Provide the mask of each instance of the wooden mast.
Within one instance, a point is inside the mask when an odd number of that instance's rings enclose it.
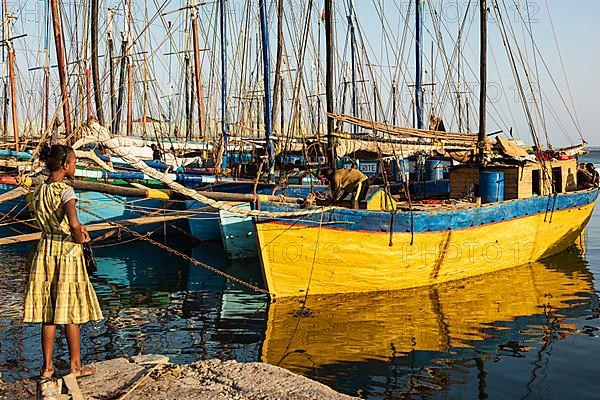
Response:
[[[2,97],[3,103],[3,116],[2,120],[3,124],[3,139],[8,141],[8,100],[8,87],[9,85],[8,78],[3,68],[2,83],[3,81],[3,93]],[[7,37],[6,33],[7,27],[6,19],[7,7],[7,1],[3,0],[2,17],[2,42],[6,41]],[[2,63],[8,60],[6,60],[5,46],[2,46]]]
[[[133,61],[131,57],[127,56],[126,61],[127,59],[127,119],[126,132],[127,136],[132,136],[133,121],[132,117],[133,115],[132,111],[133,69]],[[131,30],[131,1],[127,1],[126,8],[126,21],[127,27],[126,32],[128,39],[127,38],[128,43]]]
[[[63,40],[58,0],[51,0],[51,6],[56,53],[58,65],[59,78],[61,91],[63,114],[65,129],[65,134],[69,143],[71,142],[72,128],[71,123],[70,106],[68,88],[68,81],[65,52],[63,46],[64,41]]]
[[[478,149],[478,163],[483,164],[485,157],[486,125],[487,76],[487,9],[486,0],[480,0],[480,92],[479,115]]]
[[[198,111],[199,125],[199,133],[201,138],[205,140],[205,134],[204,129],[205,123],[205,119],[203,103],[203,96],[201,76],[200,49],[199,50],[198,20],[197,11],[195,1],[191,0],[192,18],[192,27],[194,58],[194,66],[196,89],[196,94]]]
[[[120,126],[121,120],[121,116],[123,109],[123,104],[126,80],[126,73],[128,62],[128,43],[129,35],[127,31],[128,24],[126,17],[125,25],[125,29],[122,33],[121,55],[120,66],[119,78],[118,95],[117,101],[115,121],[113,123],[113,134],[118,134]],[[126,14],[127,12],[127,4],[124,4]]]
[[[283,6],[284,0],[278,0],[277,23],[278,27],[277,40],[276,69],[275,74],[275,78],[273,92],[273,98],[272,113],[273,123],[275,123],[277,116],[277,110],[278,102],[281,101],[281,110],[283,110],[283,91],[282,72],[283,50],[283,44],[284,40],[283,31]],[[280,126],[283,126],[283,111],[281,111],[280,120]],[[283,129],[280,130],[279,135],[283,135]]]
[[[110,128],[112,133],[115,134],[116,107],[115,79],[114,52],[114,41],[112,35],[112,21],[114,13],[114,10],[109,8],[108,10],[107,33],[107,39],[109,70],[109,78],[110,110]]]
[[[190,141],[192,137],[192,128],[193,130],[192,120],[193,106],[190,101],[191,82],[190,69],[190,56],[187,47],[184,56],[184,71],[185,83],[184,94],[185,98],[184,103],[186,118],[186,141]]]
[[[11,96],[12,122],[13,132],[13,136],[15,144],[15,150],[19,152],[18,118],[17,111],[17,97],[15,77],[15,54],[14,45],[12,39],[12,30],[11,21],[12,17],[10,14],[6,14],[7,41],[8,51],[9,73]],[[4,0],[4,6],[6,11],[6,0]]]
[[[272,121],[270,71],[270,59],[269,36],[267,17],[267,13],[266,0],[259,0],[261,26],[262,46],[263,73],[264,91],[264,121],[266,148],[267,152],[269,169],[270,174],[273,174],[274,162],[274,149],[271,136],[272,134]]]
[[[132,105],[132,98],[133,92],[132,94],[133,87],[132,89],[133,75],[133,68],[132,61],[128,56],[127,61],[127,76],[128,74],[127,84],[127,137],[132,135],[133,122]]]
[[[228,155],[228,138],[229,134],[228,129],[227,90],[227,72],[228,68],[227,59],[227,30],[226,7],[225,0],[220,0],[220,19],[221,65],[221,122],[222,144],[222,149],[221,153],[223,156],[221,161],[221,165],[216,166],[224,169],[229,166]]]
[[[325,0],[325,21],[326,43],[326,106],[328,115],[327,116],[327,154],[329,167],[335,170],[336,168],[336,157],[334,143],[334,118],[331,116],[334,112],[333,82],[334,74],[334,52],[333,27],[333,9],[332,0]]]
[[[416,38],[415,43],[415,57],[416,65],[415,88],[415,99],[417,126],[418,129],[424,129],[423,106],[422,76],[423,74],[422,67],[423,53],[422,49],[423,35],[423,4],[422,0],[416,0],[415,29],[415,34]]]
[[[102,87],[100,83],[100,77],[98,61],[98,22],[99,0],[91,0],[91,67],[94,90],[94,97],[96,108],[96,115],[100,124],[104,126],[104,117],[102,103]]]
[[[87,118],[89,119],[93,114],[92,110],[91,81],[92,80],[91,75],[91,71],[89,65],[86,60],[85,63],[85,86],[86,92],[87,114]]]

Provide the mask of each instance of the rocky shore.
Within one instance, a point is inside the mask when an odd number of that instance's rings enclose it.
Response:
[[[207,360],[187,365],[171,364],[167,357],[147,355],[130,358],[118,358],[93,364],[98,372],[94,375],[77,379],[69,375],[39,384],[36,379],[24,380],[8,384],[0,381],[0,399],[21,399],[36,398],[36,391],[40,399],[50,400],[57,399],[101,399],[140,400],[144,399],[171,400],[179,399],[244,400],[272,400],[287,399],[310,400],[342,400],[354,398],[337,392],[324,385],[270,364],[258,363],[239,363],[235,361]]]

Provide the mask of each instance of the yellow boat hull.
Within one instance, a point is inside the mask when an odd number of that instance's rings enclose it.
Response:
[[[397,290],[437,284],[501,270],[532,262],[564,251],[575,242],[591,217],[595,202],[595,196],[591,202],[582,206],[545,213],[541,213],[462,229],[430,232],[406,232],[396,233],[344,229],[338,226],[297,224],[273,220],[263,223],[259,221],[256,225],[262,267],[267,287],[274,297],[303,296],[307,294],[325,294]]]

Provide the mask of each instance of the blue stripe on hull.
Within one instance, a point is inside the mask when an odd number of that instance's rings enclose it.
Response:
[[[503,202],[465,209],[438,211],[413,211],[413,232],[420,233],[466,229],[476,226],[490,224],[508,220],[520,218],[541,213],[547,213],[550,219],[553,211],[557,211],[584,206],[596,200],[598,193],[598,188],[593,190],[565,193],[554,196],[534,197]],[[323,222],[331,229],[338,229],[354,231],[383,232],[389,232],[392,220],[392,213],[384,212],[337,208],[324,213]],[[411,212],[396,212],[393,218],[393,231],[398,233],[405,232],[411,232]],[[304,216],[290,221],[296,224],[313,226],[321,221],[320,213],[308,216]],[[263,203],[262,207],[264,211],[291,211],[298,210],[297,206],[268,203]]]

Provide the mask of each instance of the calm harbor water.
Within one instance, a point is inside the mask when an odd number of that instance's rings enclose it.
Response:
[[[297,301],[280,301],[269,305],[267,298],[142,242],[117,243],[95,249],[99,268],[92,278],[105,315],[103,322],[83,326],[83,358],[87,362],[137,354],[158,353],[169,355],[173,361],[185,363],[211,358],[270,362],[317,380],[345,393],[371,399],[410,398],[575,399],[597,399],[599,390],[600,328],[599,292],[600,284],[600,215],[597,210],[588,227],[584,252],[572,251],[541,262],[446,285],[394,293],[312,297],[304,310]],[[0,247],[0,370],[3,381],[36,375],[40,364],[39,325],[23,325],[21,307],[31,245]],[[207,244],[194,247],[185,242],[169,243],[185,253],[247,281],[262,285],[258,262],[254,260],[230,263],[218,247]],[[64,336],[59,336],[56,354],[58,367],[67,368],[68,352]],[[600,165],[600,153],[593,153],[586,159]]]

